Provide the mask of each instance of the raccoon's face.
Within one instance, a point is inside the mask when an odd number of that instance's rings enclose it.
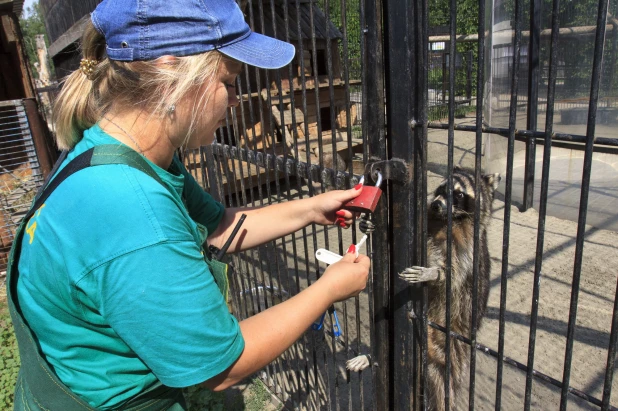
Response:
[[[453,194],[452,213],[453,219],[473,219],[475,210],[475,187],[473,174],[458,167],[455,167],[453,177]],[[481,182],[480,198],[481,214],[483,215],[491,212],[491,207],[495,190],[498,186],[501,178],[499,174],[482,175]],[[434,195],[429,198],[428,208],[430,216],[439,219],[447,220],[447,179],[435,190]]]

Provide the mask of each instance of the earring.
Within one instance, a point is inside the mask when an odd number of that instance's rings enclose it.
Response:
[[[170,116],[174,113],[176,108],[174,103],[168,107],[168,115],[170,115]]]

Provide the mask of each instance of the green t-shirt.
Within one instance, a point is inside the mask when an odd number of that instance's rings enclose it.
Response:
[[[179,161],[175,160],[168,171],[149,163],[173,193],[142,172],[125,165],[110,165],[91,167],[75,173],[61,184],[28,223],[19,264],[18,298],[23,315],[38,339],[41,350],[61,381],[93,406],[102,409],[112,409],[150,387],[158,380],[169,387],[185,387],[205,381],[228,368],[241,354],[244,343],[237,320],[232,316],[205,262],[199,245],[209,232],[215,230],[223,215],[223,206],[202,190]],[[62,166],[86,150],[100,144],[120,144],[96,125],[87,131]]]

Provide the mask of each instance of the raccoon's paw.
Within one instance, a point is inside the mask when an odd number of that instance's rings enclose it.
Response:
[[[402,280],[412,284],[429,281],[433,281],[439,279],[439,269],[436,267],[425,268],[425,267],[414,266],[405,269],[399,276]]]
[[[346,368],[351,371],[358,372],[364,370],[370,366],[370,359],[369,355],[360,355],[351,359],[346,362]]]

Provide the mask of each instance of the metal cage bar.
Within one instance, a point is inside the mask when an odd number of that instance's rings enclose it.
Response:
[[[577,32],[596,36],[587,133],[554,128],[557,110],[584,105],[580,102],[558,102],[557,89],[565,67],[558,57],[563,36],[574,36],[559,25],[560,1],[553,0],[551,30],[544,30],[539,0],[530,1],[530,30],[525,30],[524,1],[516,0],[509,53],[503,56],[511,70],[497,104],[508,116],[507,126],[488,121],[484,111],[491,91],[492,49],[485,2],[479,3],[477,34],[460,36],[457,17],[460,3],[448,1],[448,36],[439,38],[448,43],[440,57],[440,83],[435,81],[433,44],[438,40],[429,24],[431,4],[425,0],[419,2],[331,0],[309,1],[250,0],[245,10],[252,27],[297,44],[297,57],[291,66],[271,73],[246,67],[237,84],[241,105],[230,112],[214,146],[187,155],[196,177],[222,201],[233,207],[257,206],[315,195],[328,189],[351,187],[366,170],[363,166],[380,161],[401,161],[407,166],[408,178],[385,180],[383,199],[371,219],[379,228],[370,238],[368,250],[373,261],[371,283],[366,295],[337,305],[344,335],[339,340],[331,331],[309,332],[260,376],[288,408],[327,409],[428,409],[429,332],[445,333],[445,409],[452,408],[449,377],[453,364],[450,347],[463,343],[470,352],[467,392],[468,409],[482,408],[488,402],[479,403],[479,391],[487,385],[482,375],[487,357],[496,362],[493,397],[495,409],[508,409],[505,382],[511,369],[526,375],[521,404],[525,410],[534,408],[535,384],[554,387],[561,392],[561,410],[566,408],[569,394],[601,409],[610,409],[618,327],[618,306],[614,299],[602,398],[570,381],[574,346],[592,153],[615,153],[618,138],[596,135],[594,126],[600,101],[599,92],[602,83],[605,31],[614,28],[606,21],[608,2],[600,0],[597,29]],[[444,323],[428,320],[429,287],[406,285],[395,275],[407,266],[427,264],[427,181],[435,174],[428,157],[431,132],[444,131],[446,155],[440,170],[447,182],[447,293],[451,293],[453,174],[458,135],[474,135],[475,226],[473,235],[472,316],[469,335],[458,335],[451,323],[452,296],[447,299]],[[571,305],[562,381],[538,366],[541,282],[546,259],[551,153],[557,147],[585,149]],[[260,248],[234,257],[233,303],[241,317],[252,315],[290,297],[320,277],[323,268],[312,253],[321,246],[343,253],[347,241],[357,242],[358,232],[313,225]],[[479,338],[478,307],[479,262],[481,258],[480,197],[485,137],[498,137],[506,146],[506,184],[501,242],[499,286],[497,348]],[[528,346],[523,360],[510,354],[505,341],[510,322],[506,303],[512,271],[509,261],[515,232],[514,167],[515,143],[526,145],[523,210],[534,205],[536,149],[542,143],[543,153],[530,300],[531,308],[526,323]],[[356,48],[347,18],[359,8],[362,83],[353,86],[350,50]],[[343,369],[344,359],[371,351],[371,369],[356,376]],[[462,105],[476,103],[474,119],[461,125],[455,115]],[[341,166],[338,154],[349,159],[360,155],[353,132],[362,128],[362,161]],[[361,124],[353,123],[354,92],[362,94]],[[537,62],[545,52],[541,42],[549,36],[550,66],[546,67]],[[433,102],[439,91],[442,117],[436,120]],[[458,89],[458,78],[467,70],[465,97]],[[526,114],[525,130],[516,126],[524,106]],[[341,37],[328,30],[338,23]],[[544,111],[545,129],[536,124]],[[547,99],[539,95],[547,84]],[[462,43],[476,48],[462,50]],[[332,326],[327,315],[324,327]]]

